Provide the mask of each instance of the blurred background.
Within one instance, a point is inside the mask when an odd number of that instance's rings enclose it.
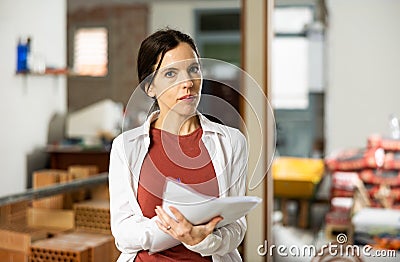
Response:
[[[180,30],[192,36],[197,44],[202,57],[223,60],[243,69],[259,84],[270,105],[258,93],[224,70],[219,75],[224,82],[239,86],[239,91],[214,81],[204,82],[203,93],[223,98],[243,117],[245,126],[235,117],[228,113],[221,119],[212,119],[240,129],[248,136],[250,147],[249,172],[262,182],[255,188],[248,190],[248,194],[263,197],[263,204],[248,215],[248,232],[239,250],[245,261],[310,261],[313,256],[289,257],[269,254],[259,255],[259,247],[268,239],[268,245],[314,245],[318,248],[330,241],[335,241],[338,234],[346,234],[349,243],[362,246],[368,244],[378,249],[399,251],[400,247],[400,192],[400,134],[398,98],[400,94],[400,30],[400,0],[159,0],[34,0],[1,0],[0,5],[0,99],[1,138],[2,142],[0,185],[1,225],[0,234],[9,240],[0,243],[0,258],[6,262],[17,258],[24,261],[38,252],[47,252],[45,239],[72,229],[85,229],[93,233],[109,234],[107,215],[107,175],[112,139],[121,132],[124,112],[130,97],[138,83],[136,68],[137,53],[142,39],[158,29],[168,27]],[[15,232],[24,232],[31,237],[27,248],[11,248],[10,242]],[[107,243],[112,261],[118,254],[109,238],[105,237],[101,244]],[[39,221],[55,221],[45,235],[36,230],[43,225]],[[220,109],[217,103],[201,104],[211,111]],[[31,191],[49,185],[53,191]],[[260,125],[264,131],[261,135],[251,128]],[[143,112],[138,112],[137,119],[143,119]],[[250,113],[254,108],[257,119]],[[368,261],[366,256],[357,258]]]

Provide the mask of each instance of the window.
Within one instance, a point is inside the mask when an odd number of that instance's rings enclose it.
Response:
[[[87,28],[80,28],[75,31],[74,38],[74,43],[73,68],[75,73],[79,75],[101,77],[107,75],[108,71],[108,44],[107,29],[103,27],[91,27]]]
[[[240,30],[240,13],[236,10],[231,10],[233,11],[223,12],[218,11],[214,12],[199,12],[199,31],[204,32],[224,32],[231,31],[236,32]]]
[[[308,106],[308,96],[310,84],[310,73],[312,69],[310,66],[310,42],[307,36],[308,27],[314,22],[314,11],[312,7],[304,6],[277,6],[274,11],[274,24],[275,36],[272,47],[272,104],[275,109],[306,109]]]
[[[302,7],[277,7],[274,11],[274,27],[275,31],[278,35],[281,34],[292,34],[297,35],[305,33],[306,26],[310,24],[313,20],[313,11],[310,7],[306,7],[300,6]]]
[[[274,12],[273,23],[275,36],[272,43],[272,100],[277,128],[277,153],[283,156],[306,157],[314,157],[323,155],[324,139],[324,27],[323,22],[324,18],[322,3],[314,4],[284,5],[275,6]],[[304,3],[307,1],[298,1]]]
[[[202,57],[222,60],[240,67],[240,9],[201,9],[196,11],[196,41]]]
[[[272,103],[274,108],[287,109],[304,109],[308,107],[308,43],[306,39],[302,37],[293,37],[289,38],[285,37],[280,38],[278,37],[273,40],[273,63],[272,72],[273,76],[272,81]]]

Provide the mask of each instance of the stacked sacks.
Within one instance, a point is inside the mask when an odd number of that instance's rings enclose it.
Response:
[[[384,151],[382,162],[382,168],[371,170],[364,170],[360,173],[360,177],[369,188],[369,192],[372,200],[372,207],[382,207],[396,209],[400,209],[400,139],[390,138],[379,135],[371,135],[368,139],[368,148],[378,148]]]
[[[354,172],[336,172],[332,174],[331,203],[331,207],[330,211],[326,214],[325,219],[325,225],[326,223],[325,231],[327,239],[335,240],[337,235],[343,232],[348,237],[349,241],[352,241],[353,229],[351,223],[351,217],[353,209],[354,204],[353,197],[355,194],[358,182],[359,181],[358,174]]]
[[[368,140],[368,147],[364,149],[354,149],[346,150],[333,154],[326,158],[326,165],[334,177],[335,173],[339,172],[343,175],[348,174],[354,175],[356,172],[368,194],[371,207],[396,208],[400,208],[400,151],[392,151],[391,149],[397,148],[400,149],[400,139],[396,145],[395,140],[389,140],[392,142],[381,142],[386,140],[380,140],[375,136],[371,136]],[[344,191],[336,188],[334,183],[332,186],[332,197],[353,197],[353,192]],[[385,148],[381,147],[385,144]]]
[[[334,223],[347,223],[355,213],[363,207],[395,209],[400,209],[400,139],[386,138],[379,135],[371,135],[368,139],[367,148],[343,150],[330,155],[325,160],[326,165],[332,176],[332,181],[331,194],[332,200],[336,198],[351,198],[353,205],[350,212],[344,212],[338,213],[337,208],[334,207],[334,201],[331,202],[332,208],[325,218],[327,225]],[[382,236],[376,235],[372,238],[370,232],[368,232],[369,239],[368,244],[378,243],[375,238]],[[356,232],[355,237],[356,242],[360,235],[360,232]],[[362,203],[361,208],[355,206],[359,203],[361,197]],[[399,235],[395,234],[391,239],[398,239]],[[364,238],[366,232],[362,232]]]
[[[356,209],[360,209],[360,205],[363,206],[370,205],[370,198],[368,192],[360,179],[360,171],[367,170],[376,169],[382,166],[382,150],[375,148],[364,148],[360,149],[351,149],[339,151],[332,154],[325,159],[326,165],[332,176],[331,197],[331,210],[325,215],[326,231],[327,238],[334,239],[335,235],[331,232],[340,233],[345,233],[350,240],[352,239],[353,229],[351,222],[351,218]],[[358,199],[358,201],[353,200]]]

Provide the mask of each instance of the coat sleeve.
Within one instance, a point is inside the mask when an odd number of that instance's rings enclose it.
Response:
[[[112,147],[110,156],[109,177],[110,206],[111,224],[111,230],[115,240],[117,248],[123,253],[134,253],[142,250],[146,250],[150,248],[152,240],[152,236],[151,229],[154,224],[154,220],[143,216],[132,188],[132,181],[130,169],[125,156],[122,135],[119,135],[114,141]]]
[[[187,248],[204,256],[214,255],[223,256],[235,250],[239,246],[243,239],[247,228],[246,218],[242,217],[234,222],[215,230],[202,241],[195,245],[190,245],[184,244]],[[239,131],[235,129],[236,133],[232,136],[233,140],[233,154],[230,177],[231,185],[228,196],[241,196],[245,195],[246,189],[247,165],[248,153],[246,140],[243,134]]]

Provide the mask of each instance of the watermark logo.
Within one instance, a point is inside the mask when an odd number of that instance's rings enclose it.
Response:
[[[319,248],[313,245],[305,245],[301,246],[295,245],[288,246],[284,245],[269,245],[267,240],[264,241],[264,244],[259,245],[257,249],[258,255],[263,256],[269,255],[270,256],[277,255],[283,257],[320,257],[362,257],[360,256],[369,257],[396,257],[396,250],[374,250],[371,245],[365,245],[363,246],[347,244],[348,238],[346,234],[341,233],[337,235],[336,242],[330,242],[326,244]]]
[[[337,235],[337,240],[338,244],[343,244],[347,243],[348,239],[347,240],[347,235],[343,233],[341,233]]]

